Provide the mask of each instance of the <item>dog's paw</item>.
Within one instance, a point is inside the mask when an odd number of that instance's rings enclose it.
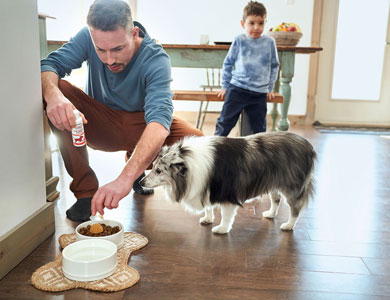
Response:
[[[205,217],[200,218],[199,222],[201,222],[199,223],[205,225],[212,224],[214,222],[213,218],[212,218],[208,216],[203,216]]]
[[[288,231],[293,230],[294,224],[292,226],[291,224],[287,222],[288,223],[283,223],[280,227],[280,229],[284,231]]]
[[[214,233],[221,234],[225,234],[229,232],[232,229],[221,225],[219,225],[214,227],[212,229],[213,234]]]
[[[274,218],[276,214],[274,211],[270,210],[266,211],[265,211],[262,213],[263,217],[268,218]]]

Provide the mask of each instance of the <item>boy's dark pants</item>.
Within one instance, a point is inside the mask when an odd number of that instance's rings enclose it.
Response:
[[[266,128],[267,102],[267,94],[255,92],[240,88],[230,84],[226,90],[225,99],[220,116],[217,121],[215,135],[220,136],[227,136],[236,124],[238,120],[240,113],[245,110],[252,133],[265,132]]]
[[[83,91],[64,80],[59,80],[59,87],[65,97],[71,101],[76,108],[84,114],[88,122],[84,126],[85,134],[88,146],[94,149],[110,152],[115,151],[127,151],[127,158],[130,157],[146,126],[144,118],[144,112],[129,112],[112,109],[87,95]],[[70,185],[70,189],[78,199],[92,197],[98,189],[98,181],[94,171],[89,167],[88,155],[86,147],[74,147],[72,140],[71,133],[66,130],[62,131],[50,125],[57,138],[57,140],[66,169],[69,174],[73,179]],[[186,122],[175,117],[174,116],[169,135],[164,144],[169,145],[186,136],[194,135],[202,137],[203,133]]]

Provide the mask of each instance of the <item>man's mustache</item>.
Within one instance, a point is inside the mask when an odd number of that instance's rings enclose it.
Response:
[[[111,64],[111,65],[106,63],[105,65],[109,67],[112,67],[124,65],[121,63],[117,63]]]

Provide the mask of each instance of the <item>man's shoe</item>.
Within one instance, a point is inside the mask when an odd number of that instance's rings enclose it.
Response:
[[[145,187],[141,186],[140,181],[145,177],[145,173],[143,173],[140,177],[136,179],[133,185],[133,189],[135,192],[136,193],[142,195],[149,195],[154,193],[154,189],[150,188],[143,188]]]
[[[91,212],[91,203],[92,197],[86,197],[88,198],[83,198],[79,199],[74,203],[72,207],[69,208],[66,212],[67,218],[73,221],[82,222],[88,221],[90,220]]]

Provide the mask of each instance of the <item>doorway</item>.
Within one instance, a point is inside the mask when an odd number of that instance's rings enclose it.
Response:
[[[389,20],[390,0],[378,0],[371,2],[359,0],[328,0],[323,2],[323,11],[321,37],[321,44],[324,49],[320,56],[319,64],[318,85],[315,114],[315,119],[324,124],[329,124],[369,126],[390,126],[390,24]]]

